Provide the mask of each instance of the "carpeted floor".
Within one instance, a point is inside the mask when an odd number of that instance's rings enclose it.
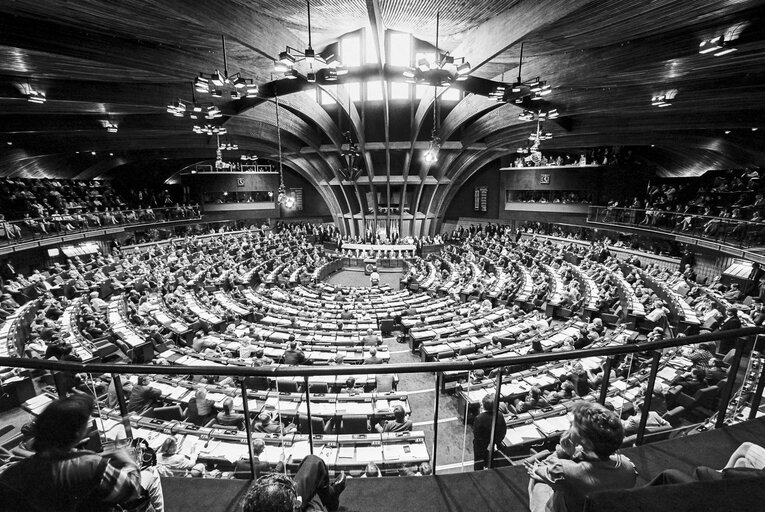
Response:
[[[360,287],[370,287],[370,281],[369,276],[365,274],[363,269],[345,268],[328,277],[325,281],[329,284],[337,286]],[[380,284],[388,284],[395,290],[399,289],[399,283],[403,273],[400,269],[381,269],[377,270],[380,275]]]

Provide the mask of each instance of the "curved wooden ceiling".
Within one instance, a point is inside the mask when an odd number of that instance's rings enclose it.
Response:
[[[765,1],[749,0],[313,0],[311,9],[314,47],[321,49],[345,33],[365,27],[379,41],[387,30],[407,31],[433,44],[436,13],[441,12],[441,47],[472,62],[474,78],[511,81],[517,76],[520,44],[524,43],[523,79],[540,76],[554,86],[548,102],[564,116],[551,129],[556,135],[542,149],[575,149],[609,145],[627,145],[656,166],[659,173],[670,176],[694,175],[709,169],[765,164]],[[0,175],[113,175],[124,163],[155,159],[163,152],[186,163],[185,155],[212,153],[210,139],[192,134],[190,120],[169,117],[164,106],[177,97],[191,99],[191,80],[199,72],[222,68],[221,33],[226,33],[229,68],[263,84],[272,79],[272,60],[287,45],[303,49],[308,38],[304,0],[208,0],[204,2],[129,0],[18,0],[0,3]],[[362,215],[378,221],[378,214],[361,211],[366,191],[385,194],[392,183],[424,201],[413,206],[420,213],[437,216],[442,212],[430,211],[489,159],[510,154],[527,139],[533,123],[519,122],[515,105],[491,106],[484,98],[467,95],[460,104],[442,106],[443,155],[435,166],[424,166],[419,158],[430,137],[433,95],[404,103],[385,97],[383,106],[355,105],[348,111],[346,90],[340,86],[335,93],[341,108],[320,106],[315,97],[300,91],[284,98],[284,146],[290,162],[341,206],[339,214]],[[254,101],[221,103],[232,139],[244,150],[271,157],[276,153],[273,102],[265,97]],[[365,150],[366,185],[342,184],[337,171],[341,134],[349,129]],[[700,40],[738,28],[737,52],[719,58],[697,53]],[[673,105],[665,110],[650,106],[650,96],[671,89],[678,90]],[[25,84],[46,92],[48,100],[43,106],[28,103],[21,92]],[[100,166],[73,156],[77,151],[116,155]],[[120,125],[118,134],[107,134],[102,124],[106,119]],[[432,177],[444,181],[431,191],[422,191]],[[371,76],[385,72],[380,65],[365,71]],[[293,90],[314,87],[296,80]],[[374,47],[379,56],[385,56],[385,48]]]

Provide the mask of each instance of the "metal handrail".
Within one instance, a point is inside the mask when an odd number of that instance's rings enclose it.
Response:
[[[445,371],[467,371],[480,369],[501,368],[511,365],[535,364],[597,356],[608,356],[598,401],[604,403],[609,385],[612,356],[642,352],[651,354],[652,360],[647,389],[653,389],[658,371],[661,350],[709,341],[736,338],[735,353],[728,372],[727,381],[719,399],[716,423],[717,428],[724,426],[726,409],[734,390],[735,378],[738,374],[746,337],[765,334],[765,327],[748,327],[734,330],[635,344],[562,352],[548,353],[520,356],[489,358],[485,360],[418,364],[392,364],[363,366],[365,374],[435,372],[435,388],[436,394],[433,417],[433,451],[430,457],[434,475],[436,471],[439,418],[439,399]],[[131,436],[131,425],[123,390],[117,374],[220,375],[246,377],[281,377],[302,376],[304,381],[308,420],[310,454],[314,451],[313,440],[314,436],[310,406],[310,392],[308,382],[309,376],[359,374],[359,365],[324,367],[300,367],[281,365],[254,368],[231,366],[220,367],[196,366],[176,366],[124,365],[51,361],[35,359],[0,357],[0,366],[34,369],[53,370],[81,373],[112,373],[123,423],[127,435]],[[492,413],[492,429],[486,464],[491,469],[495,450],[494,429],[499,413],[499,400],[495,398]],[[248,417],[246,423],[247,439],[251,438],[249,417],[247,389],[243,381],[240,390]],[[638,428],[636,444],[642,444],[648,415],[643,414]],[[749,420],[755,417],[760,398],[755,397],[750,408]],[[652,393],[648,392],[644,399],[645,411],[650,409]],[[501,389],[503,371],[499,371],[496,377],[496,390]],[[255,467],[252,451],[248,449],[251,468]],[[765,380],[761,376],[756,389],[762,390]]]
[[[742,219],[738,219],[730,217],[723,217],[698,214],[687,212],[682,212],[658,209],[643,209],[623,207],[600,206],[596,205],[589,205],[590,210],[596,209],[596,213],[603,210],[633,212],[655,212],[661,215],[669,215],[681,217],[690,216],[696,218],[736,223],[747,223],[765,227],[765,221],[760,222]]]

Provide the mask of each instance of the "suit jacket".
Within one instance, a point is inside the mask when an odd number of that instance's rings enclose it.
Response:
[[[249,459],[245,458],[237,461],[234,468],[234,478],[241,479],[251,479],[251,467]],[[253,457],[255,474],[255,479],[257,479],[261,476],[270,472],[271,472],[270,465],[264,461],[260,461],[258,457]]]

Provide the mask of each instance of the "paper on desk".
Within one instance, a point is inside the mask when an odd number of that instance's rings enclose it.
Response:
[[[570,426],[570,422],[565,415],[557,416],[539,419],[534,422],[539,430],[543,432],[546,435],[550,435],[555,433],[564,432],[568,430]]]
[[[622,397],[617,395],[618,396],[608,397],[607,396],[606,401],[612,405],[615,409],[621,409],[625,401]]]
[[[514,428],[510,428],[506,430],[506,435],[504,441],[506,445],[514,445],[523,444],[524,440],[520,433]]]
[[[355,457],[355,446],[353,445],[340,446],[338,453],[338,459],[349,459],[353,460]]]
[[[308,441],[297,441],[292,446],[292,461],[298,461],[303,459],[310,454],[310,446]]]
[[[375,462],[382,461],[382,455],[380,446],[356,446],[356,461],[371,462],[369,461]]]
[[[611,383],[611,386],[620,391],[625,391],[627,388],[627,382],[622,380],[616,380]]]
[[[402,444],[383,444],[383,457],[385,461],[392,461],[401,459],[405,458],[405,452]]]
[[[247,457],[247,445],[223,442],[219,442],[221,443],[208,453],[212,456],[223,458],[233,463],[243,457]]]
[[[542,436],[534,424],[527,424],[525,425],[517,426],[514,430],[525,440],[523,441],[538,439]]]
[[[657,376],[661,378],[666,381],[672,381],[677,375],[676,369],[670,367],[666,367],[657,373]]]

